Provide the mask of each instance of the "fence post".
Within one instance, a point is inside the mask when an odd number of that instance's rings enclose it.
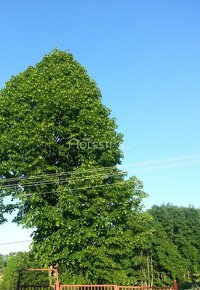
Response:
[[[118,285],[114,285],[114,290],[119,290],[119,286]]]
[[[59,281],[56,281],[55,288],[55,290],[60,290],[60,285]]]
[[[56,281],[55,286],[55,290],[60,290],[60,285],[58,275],[58,270],[56,269],[54,270],[55,274]]]
[[[178,290],[178,284],[176,280],[174,280],[173,284],[173,288],[174,290]]]

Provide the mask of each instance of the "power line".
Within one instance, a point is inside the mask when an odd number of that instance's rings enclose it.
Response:
[[[152,160],[148,160],[140,162],[129,163],[127,164],[121,165],[119,166],[126,167],[131,167],[129,166],[137,167],[156,164],[169,163],[176,162],[176,161],[180,162],[189,160],[198,159],[200,158],[200,154],[195,154],[191,155],[188,155],[172,157],[159,159]]]
[[[158,170],[174,168],[179,167],[184,167],[197,164],[200,164],[200,159],[196,159],[198,160],[193,160],[185,162],[174,163],[170,164],[160,164],[152,166],[146,167],[147,168],[135,169],[135,170],[133,169],[127,171],[130,173],[142,173],[147,171],[151,171]]]
[[[10,189],[16,189],[20,187],[23,189],[26,187],[30,187],[34,186],[45,185],[56,183],[61,184],[66,183],[69,181],[71,182],[84,179],[84,181],[94,179],[95,177],[105,179],[103,178],[107,178],[119,176],[123,176],[127,174],[126,172],[122,171],[121,172],[111,173],[107,173],[95,175],[86,176],[69,178],[63,179],[42,181],[28,183],[20,184],[12,184],[4,185],[0,186],[1,190]],[[108,176],[105,176],[106,175]]]
[[[0,243],[0,247],[1,246],[12,244],[16,244],[21,243],[30,242],[33,240],[23,240],[21,241],[16,241],[10,242]]]
[[[103,174],[94,175],[77,177],[72,177],[74,178],[69,177],[68,179],[48,180],[33,182],[32,183],[16,184],[4,185],[0,187],[2,191],[8,189],[13,190],[18,189],[21,187],[23,193],[27,187],[40,186],[44,185],[43,186],[51,184],[63,185],[71,181],[71,182],[81,180],[83,179],[84,181],[94,179],[95,177],[102,178],[107,178],[111,177],[120,176],[127,174],[128,173],[120,171],[122,172],[117,172],[112,174],[104,172]],[[161,166],[154,166],[146,168],[143,168],[143,169],[139,171],[131,170],[128,172],[140,173],[151,170],[149,171],[160,169],[164,169],[177,167],[181,167],[194,164],[199,164],[200,160],[195,160],[197,161],[185,162],[187,163],[174,164]],[[108,176],[104,175],[108,174]]]
[[[147,170],[153,168],[163,169],[162,168],[162,166],[172,167],[182,165],[184,166],[198,163],[200,162],[198,153],[197,155],[191,155],[178,157],[174,157],[162,159],[139,162],[131,163],[123,165],[109,166],[101,168],[85,169],[87,168],[77,168],[77,170],[62,172],[58,173],[46,174],[23,177],[22,177],[1,178],[0,183],[12,181],[17,181],[30,180],[39,178],[56,177],[60,177],[64,175],[77,174],[83,174],[97,172],[101,172],[101,171],[105,172],[113,169],[120,170],[117,166],[124,167],[124,168],[129,167],[130,167],[134,168],[146,166],[146,168],[141,168],[141,170]],[[137,172],[138,169],[134,170],[130,170],[132,171]],[[173,162],[177,162],[174,165]],[[182,163],[185,161],[187,163]]]
[[[21,184],[9,184],[1,186],[1,189],[16,189],[20,187],[21,186],[22,188],[36,186],[53,184],[54,183],[59,183],[57,184],[65,183],[69,180],[70,181],[75,181],[83,179],[86,180],[90,180],[96,177],[108,178],[109,177],[120,176],[125,175],[128,173],[124,171],[119,171],[114,173],[107,172],[109,173],[105,172],[102,173],[97,175],[84,175],[80,177],[69,177],[64,179],[64,174],[63,172],[62,178],[54,180],[48,180],[38,181]],[[172,168],[177,167],[182,167],[195,164],[199,164],[200,160],[195,160],[191,161],[188,161],[184,163],[183,162],[179,163],[171,164],[166,164],[153,166],[140,169],[133,170],[129,170],[129,172],[138,173],[143,173],[143,172],[155,170]],[[88,172],[87,171],[83,173],[85,174]],[[110,176],[105,176],[107,174]]]
[[[113,187],[115,186],[126,185],[122,182],[115,182],[117,183],[109,184],[104,184],[94,185],[82,187],[70,188],[70,191],[72,191],[83,190],[81,189],[86,190],[96,188],[108,187],[113,186]],[[27,195],[27,197],[33,196],[37,196],[49,194],[52,193],[50,194],[59,193],[62,191],[54,190],[53,191],[45,192],[24,192],[26,191],[19,193],[24,196]],[[62,192],[66,192],[64,187]]]
[[[76,174],[81,174],[105,171],[106,173],[106,171],[114,169],[119,170],[116,166],[107,166],[109,167],[97,168],[90,169],[80,168],[75,169],[77,170],[63,172],[57,173],[48,174],[36,175],[24,177],[25,176],[20,177],[2,178],[0,179],[0,183],[3,182],[16,181],[20,181],[32,179],[42,178],[53,177],[57,177],[65,175]]]
[[[5,179],[7,178],[0,179],[0,184],[4,182],[12,181],[12,182],[16,180],[19,183],[15,184],[5,184],[0,187],[2,191],[8,189],[13,190],[21,188],[22,192],[24,191],[26,187],[41,186],[52,184],[57,184],[58,185],[65,184],[69,181],[73,182],[74,181],[82,180],[87,181],[85,180],[90,180],[96,177],[101,178],[107,178],[116,176],[120,176],[127,175],[127,172],[121,171],[115,166],[110,167],[99,168],[87,169],[82,169],[71,171],[59,173],[32,176],[24,178],[11,178]],[[152,161],[155,163],[154,166],[145,167],[141,168],[137,168],[136,170],[129,170],[129,172],[137,173],[141,173],[147,171],[172,168],[175,167],[181,167],[200,163],[200,159],[192,160],[190,156],[184,156],[182,157],[177,157]],[[165,162],[177,161],[179,162],[168,164],[170,163],[163,163],[165,164],[159,163],[163,160]],[[50,179],[54,178],[54,180],[37,180],[39,178],[50,178]],[[96,175],[85,175],[89,173],[99,173]],[[83,176],[68,176],[69,174],[81,175]],[[142,163],[136,163],[136,167],[140,164],[142,165],[146,162]],[[146,164],[153,165],[151,162],[147,161]],[[23,181],[28,182],[23,184]],[[116,170],[113,172],[114,168]]]

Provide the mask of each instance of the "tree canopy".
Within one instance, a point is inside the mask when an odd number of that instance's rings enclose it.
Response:
[[[188,289],[192,287],[196,288],[199,284],[200,266],[200,247],[199,243],[200,235],[200,210],[193,207],[180,207],[169,204],[158,206],[154,205],[148,212],[152,215],[152,219],[150,227],[153,229],[153,233],[148,240],[145,247],[141,247],[140,252],[140,256],[141,262],[138,268],[141,268],[141,280],[145,281],[149,284],[153,285],[154,284],[161,285],[166,284],[170,285],[175,278],[179,283],[179,287]]]
[[[121,162],[122,154],[120,147],[122,140],[122,135],[118,133],[115,120],[110,117],[110,110],[102,104],[100,91],[95,83],[88,75],[86,71],[73,57],[70,53],[55,50],[43,58],[41,62],[10,79],[0,93],[0,171],[1,197],[10,196],[12,201],[2,207],[2,211],[11,212],[15,209],[19,210],[14,220],[29,228],[34,228],[33,237],[33,252],[42,265],[48,265],[58,262],[63,271],[63,279],[73,282],[135,284],[133,257],[138,246],[143,244],[149,233],[148,227],[149,215],[142,211],[142,200],[146,195],[143,191],[141,182],[135,177],[127,179],[126,174],[118,169],[117,165]]]

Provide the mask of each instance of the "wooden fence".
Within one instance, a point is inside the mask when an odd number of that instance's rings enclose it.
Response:
[[[175,283],[171,286],[165,287],[147,286],[128,286],[110,285],[80,285],[60,285],[58,289],[54,289],[57,290],[178,290],[178,287],[176,282],[173,282]]]

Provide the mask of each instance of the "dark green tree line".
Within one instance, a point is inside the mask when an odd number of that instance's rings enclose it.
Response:
[[[197,286],[199,282],[200,264],[200,246],[199,242],[200,238],[200,210],[192,207],[180,207],[168,204],[166,205],[158,206],[154,206],[148,211],[153,217],[151,228],[153,228],[153,234],[146,245],[146,248],[142,248],[143,254],[143,260],[140,266],[143,274],[142,278],[150,284],[149,281],[153,284],[163,285],[163,284],[171,284],[174,279],[178,280],[182,284],[186,283],[186,288],[190,288],[192,286]]]

